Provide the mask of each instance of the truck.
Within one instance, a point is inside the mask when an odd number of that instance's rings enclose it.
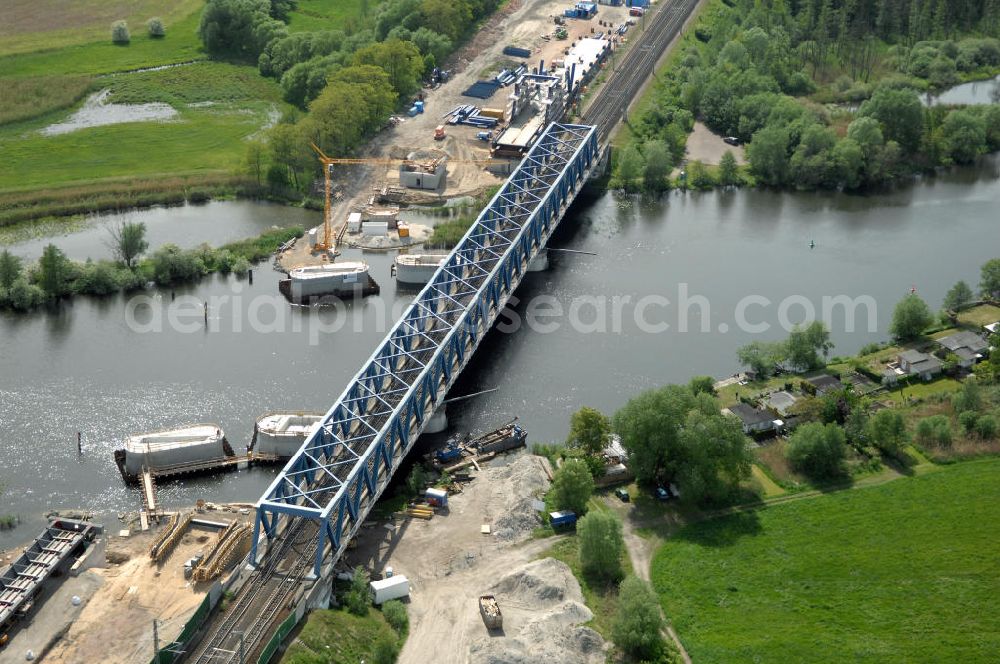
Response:
[[[564,511],[549,512],[550,525],[555,529],[558,528],[569,528],[574,526],[577,520],[577,516],[574,511],[564,510]]]
[[[380,605],[387,601],[408,596],[409,592],[409,583],[407,578],[403,575],[395,575],[390,577],[370,582],[370,593],[374,604]]]
[[[479,596],[479,609],[484,623],[488,630],[501,629],[503,622],[502,615],[498,604],[494,595],[490,594]]]

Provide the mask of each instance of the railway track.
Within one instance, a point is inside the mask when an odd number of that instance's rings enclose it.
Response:
[[[582,114],[582,123],[597,126],[600,141],[606,141],[617,124],[621,120],[628,105],[638,93],[644,83],[653,73],[655,65],[672,39],[678,35],[684,23],[697,5],[698,0],[673,0],[656,11],[644,32],[616,65],[614,73],[598,91],[592,102]]]

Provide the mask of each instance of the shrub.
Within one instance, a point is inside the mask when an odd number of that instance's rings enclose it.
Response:
[[[241,278],[247,275],[247,274],[251,268],[250,262],[244,257],[238,257],[231,263],[231,270],[236,276]]]
[[[943,415],[935,415],[935,416],[924,418],[918,422],[916,432],[917,439],[921,444],[930,445],[934,444],[943,447],[950,447],[952,440],[952,435],[950,423],[947,417]]]
[[[165,28],[162,21],[159,17],[153,17],[148,20],[146,24],[149,36],[153,38],[161,38],[165,36]]]
[[[621,557],[624,547],[621,521],[617,515],[608,511],[594,511],[584,516],[577,525],[580,561],[584,573],[594,578],[610,581],[616,581],[622,577]]]
[[[793,434],[788,444],[787,455],[790,462],[798,470],[816,478],[828,478],[843,474],[846,451],[846,437],[844,431],[838,425],[813,422],[802,426]]]
[[[957,413],[962,413],[969,411],[979,411],[982,407],[982,401],[981,390],[978,384],[973,380],[966,380],[963,384],[962,389],[958,392],[952,395],[951,400],[953,407]]]
[[[980,416],[974,411],[966,411],[959,414],[959,422],[966,434],[972,433],[976,428]]]
[[[379,637],[374,646],[372,655],[374,664],[395,664],[399,649],[397,644],[388,637],[383,635]]]
[[[992,415],[986,415],[981,417],[976,424],[976,432],[979,437],[985,440],[989,440],[993,439],[997,436],[998,428],[998,424],[996,418]]]
[[[620,585],[618,609],[612,627],[612,637],[615,644],[634,660],[654,661],[662,655],[665,646],[661,634],[664,624],[657,597],[648,584],[634,576],[629,576]]]
[[[382,609],[383,615],[391,627],[401,636],[406,633],[408,626],[408,615],[407,610],[404,604],[398,600],[391,600],[382,604]]]
[[[7,292],[7,300],[10,307],[14,310],[24,312],[32,310],[39,306],[46,298],[44,291],[36,285],[29,283],[23,276],[16,279]]]
[[[119,276],[119,271],[113,263],[106,261],[95,262],[88,260],[82,269],[73,286],[73,290],[78,294],[99,295],[108,295],[119,291],[121,286]]]
[[[350,613],[363,617],[367,615],[370,607],[369,584],[369,579],[367,574],[360,566],[354,569],[350,587],[345,596],[344,603]]]
[[[130,34],[126,22],[122,20],[119,20],[112,24],[111,36],[113,44],[126,45],[130,43]]]
[[[207,273],[208,271],[204,262],[193,252],[183,251],[175,244],[166,244],[151,255],[149,260],[152,268],[152,278],[159,285],[169,285],[193,280]]]
[[[569,459],[562,464],[554,474],[551,492],[552,503],[557,510],[571,510],[580,515],[585,514],[587,503],[594,489],[594,481],[588,466],[579,459]]]

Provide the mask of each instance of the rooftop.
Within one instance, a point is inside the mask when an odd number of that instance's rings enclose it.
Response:
[[[987,342],[978,334],[968,331],[961,331],[954,334],[938,339],[938,343],[945,348],[956,353],[960,349],[966,349],[974,354],[987,350],[988,346]]]
[[[739,403],[729,406],[728,410],[742,421],[747,426],[773,421],[774,417],[771,413],[744,403]]]

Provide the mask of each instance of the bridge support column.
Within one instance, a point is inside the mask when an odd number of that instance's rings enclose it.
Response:
[[[425,433],[440,433],[446,430],[448,426],[448,422],[445,404],[442,403],[436,410],[429,420],[424,430]]]
[[[547,249],[542,249],[532,260],[529,265],[527,271],[530,272],[539,272],[547,270],[549,266],[548,255]]]

